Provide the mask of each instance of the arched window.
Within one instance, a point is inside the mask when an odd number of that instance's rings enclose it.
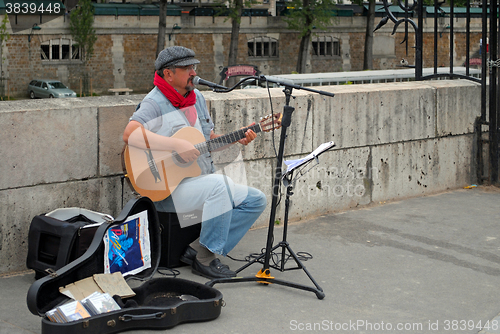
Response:
[[[265,37],[258,37],[248,40],[248,57],[273,57],[278,58],[278,40],[273,38],[263,36]]]
[[[312,46],[313,56],[324,57],[340,56],[340,44],[338,39],[330,36],[321,36],[314,38],[312,42]]]
[[[73,60],[80,60],[80,50],[78,45],[72,39],[62,38],[57,39],[53,39],[48,41],[42,42],[41,47],[41,60],[64,60],[68,61]]]

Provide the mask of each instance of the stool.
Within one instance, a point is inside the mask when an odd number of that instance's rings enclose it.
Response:
[[[200,236],[201,227],[201,223],[196,224],[182,228],[180,227],[178,213],[162,212],[158,211],[158,215],[161,229],[161,254],[159,267],[174,268],[187,265],[180,261],[180,258],[189,244],[195,240]],[[201,222],[202,210],[198,210],[187,213],[180,214],[182,220],[187,221],[197,220],[197,221]]]

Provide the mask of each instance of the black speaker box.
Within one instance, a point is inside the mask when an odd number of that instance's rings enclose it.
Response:
[[[181,256],[190,243],[197,239],[200,235],[201,227],[201,210],[191,212],[178,214],[176,213],[158,212],[161,231],[161,254],[159,267],[174,268],[184,266],[186,265],[179,260]],[[189,224],[196,223],[187,227],[181,228],[179,221],[179,217]]]
[[[67,220],[62,220],[52,217],[44,215],[38,215],[33,218],[30,227],[28,237],[28,254],[26,264],[29,269],[35,270],[35,278],[38,279],[48,274],[47,269],[57,270],[84,254],[91,242],[99,224],[82,214],[79,214]]]

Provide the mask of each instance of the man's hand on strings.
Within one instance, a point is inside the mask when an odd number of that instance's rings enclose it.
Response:
[[[243,145],[247,145],[254,140],[257,136],[257,135],[253,130],[249,129],[245,132],[245,138],[239,140],[238,142]],[[255,122],[254,122],[247,127],[249,127],[255,125]]]
[[[200,152],[195,148],[193,144],[186,140],[180,139],[179,138],[176,144],[175,152],[179,155],[184,162],[190,162],[196,160],[200,154]]]

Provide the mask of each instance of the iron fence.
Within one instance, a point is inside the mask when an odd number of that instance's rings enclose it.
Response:
[[[499,125],[500,112],[499,73],[500,59],[498,59],[498,1],[481,0],[473,3],[469,0],[465,1],[465,7],[455,7],[455,0],[443,1],[434,0],[433,6],[424,6],[423,1],[419,1],[397,0],[398,12],[403,11],[403,15],[394,15],[392,9],[395,5],[383,0],[385,15],[379,23],[375,31],[390,21],[394,22],[393,35],[402,24],[405,30],[403,43],[406,43],[406,52],[409,53],[410,29],[412,27],[414,35],[415,63],[407,66],[415,69],[415,80],[425,80],[437,78],[462,79],[470,80],[481,84],[481,112],[476,121],[475,130],[477,141],[476,169],[478,173],[477,178],[480,183],[485,181],[491,184],[499,184],[499,134],[500,130]],[[482,26],[481,32],[480,61],[473,64],[481,66],[481,78],[471,75],[471,23],[472,12],[477,13],[479,8],[481,12]],[[434,48],[433,73],[423,73],[423,62],[424,16],[428,16],[429,11],[433,14],[434,26],[433,46],[425,45]],[[463,65],[466,69],[465,73],[454,73],[455,33],[455,21],[465,18],[465,61]],[[449,72],[445,73],[439,67],[438,51],[439,39],[444,31],[439,31],[440,26],[437,21],[441,18],[448,18],[449,24],[443,29],[449,30]],[[486,146],[487,148],[486,163],[482,152]],[[443,7],[446,2],[450,7]],[[486,126],[487,132],[483,131]],[[418,18],[416,23],[414,17]]]

